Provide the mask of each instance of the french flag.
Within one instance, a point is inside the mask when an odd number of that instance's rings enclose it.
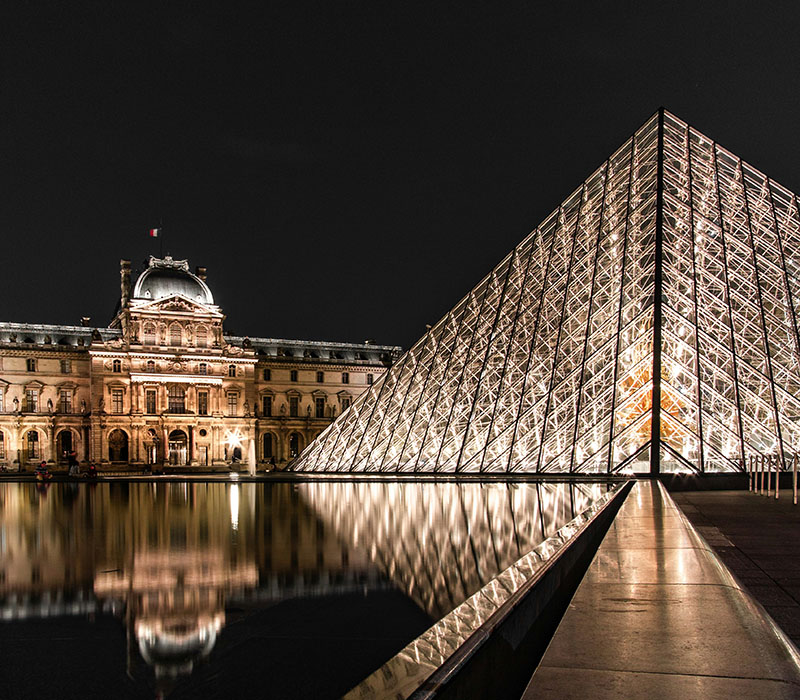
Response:
[[[149,230],[149,236],[152,237],[158,237],[159,235],[160,229],[158,228],[154,228]]]

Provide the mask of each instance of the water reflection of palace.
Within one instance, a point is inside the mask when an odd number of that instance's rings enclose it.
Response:
[[[599,485],[330,482],[297,484],[162,483],[56,484],[41,492],[32,484],[0,484],[0,620],[11,623],[57,616],[114,615],[125,626],[127,643],[126,669],[131,676],[164,692],[192,672],[203,658],[213,663],[213,650],[225,645],[226,610],[266,610],[278,602],[392,589],[401,592],[435,621],[578,513],[606,487]]]

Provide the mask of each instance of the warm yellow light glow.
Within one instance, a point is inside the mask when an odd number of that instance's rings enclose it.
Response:
[[[238,530],[239,518],[239,487],[236,483],[230,486],[230,503],[231,525],[234,530]]]

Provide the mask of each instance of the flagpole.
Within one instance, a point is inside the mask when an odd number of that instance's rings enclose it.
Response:
[[[164,256],[163,253],[163,242],[164,238],[163,219],[164,218],[160,217],[159,222],[159,228],[160,250],[160,257],[163,261]]]

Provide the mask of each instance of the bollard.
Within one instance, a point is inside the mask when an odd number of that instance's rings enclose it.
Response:
[[[753,458],[756,460],[756,466],[757,474],[756,481],[757,485],[756,492],[761,494],[763,490],[763,475],[761,469],[761,455],[757,455]]]
[[[772,455],[765,456],[765,465],[766,473],[767,489],[766,493],[768,498],[772,495]]]

